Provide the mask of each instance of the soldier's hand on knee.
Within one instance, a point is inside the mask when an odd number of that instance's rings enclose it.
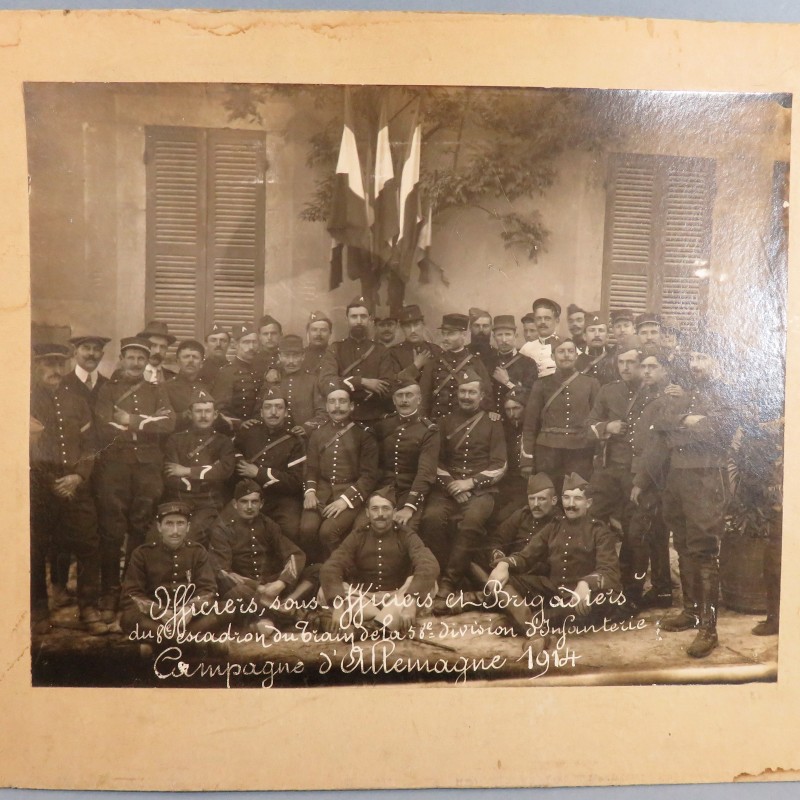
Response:
[[[316,510],[318,507],[318,501],[317,496],[315,491],[309,491],[304,495],[303,508],[307,510]]]
[[[642,490],[640,486],[634,486],[631,491],[630,499],[633,504],[639,506],[639,498],[641,494]]]
[[[335,518],[348,508],[348,506],[344,499],[339,498],[326,506],[322,511],[322,514],[326,519]]]

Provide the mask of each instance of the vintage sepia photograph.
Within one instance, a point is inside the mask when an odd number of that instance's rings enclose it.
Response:
[[[405,684],[432,688],[733,684],[778,681],[782,526],[791,94],[477,86],[27,81],[24,85],[30,237],[30,656],[33,687],[294,688]]]

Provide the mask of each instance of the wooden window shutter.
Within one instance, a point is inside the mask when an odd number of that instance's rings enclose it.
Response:
[[[226,326],[253,320],[263,309],[263,283],[265,248],[265,133],[255,131],[149,127],[146,134],[147,194],[147,278],[146,317],[165,321],[176,336],[202,338],[215,320]]]

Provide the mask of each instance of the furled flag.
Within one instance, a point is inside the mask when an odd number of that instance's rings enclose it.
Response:
[[[431,283],[434,272],[445,287],[449,286],[449,282],[440,266],[431,258],[430,253],[432,241],[432,206],[428,205],[428,210],[422,225],[417,245],[415,260],[419,268],[419,284]]]
[[[411,126],[412,134],[407,149],[401,174],[399,206],[399,234],[397,243],[398,259],[397,271],[403,281],[407,281],[411,273],[411,269],[415,260],[416,250],[423,219],[421,209],[419,178],[420,173],[421,129],[419,118],[419,103],[417,103]]]
[[[331,255],[330,289],[336,288],[342,281],[342,267],[344,248],[348,247],[348,263],[362,263],[369,260],[351,251],[356,250],[369,251],[369,233],[367,204],[361,168],[353,126],[351,103],[349,89],[345,88],[345,108],[343,132],[337,165],[328,225],[328,230],[334,240]]]
[[[375,252],[386,262],[390,259],[394,240],[399,231],[397,188],[394,174],[387,116],[386,102],[385,98],[381,101],[380,118],[375,160],[374,181],[374,205],[373,240]]]

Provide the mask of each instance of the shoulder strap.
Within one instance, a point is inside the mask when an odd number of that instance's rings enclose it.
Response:
[[[333,444],[346,433],[352,428],[353,428],[355,424],[354,422],[350,422],[346,427],[340,430],[330,439],[321,447],[320,452],[324,452],[327,448]]]
[[[564,381],[553,394],[549,397],[541,411],[542,416],[559,395],[566,389],[569,384],[575,380],[578,376],[584,374],[581,372],[575,372]]]
[[[292,438],[292,433],[288,433],[269,443],[248,460],[251,463],[255,463],[267,452],[288,439]]]
[[[454,447],[457,450],[463,443],[469,434],[481,420],[485,413],[484,411],[480,411],[475,415],[469,419],[447,436],[448,441],[451,439],[457,434],[463,430],[464,433]]]
[[[188,458],[191,459],[195,457],[213,440],[214,436],[213,435],[205,440],[201,442],[192,450],[188,454]]]
[[[366,360],[372,353],[375,349],[376,345],[373,342],[364,354],[363,354],[348,366],[341,371],[346,376],[354,369]]]
[[[592,361],[587,366],[580,370],[580,373],[586,374],[604,358],[606,357],[607,353],[603,352]]]
[[[122,402],[137,391],[144,385],[149,382],[143,380],[131,387],[118,398],[115,401],[115,405],[116,405]]]
[[[506,363],[502,365],[506,370],[522,358],[522,354],[518,352],[515,356],[514,356]]]
[[[434,391],[434,396],[436,396],[443,390],[450,380],[455,379],[457,373],[472,359],[473,355],[472,353],[468,353],[466,357],[455,367],[451,370],[445,378]]]

